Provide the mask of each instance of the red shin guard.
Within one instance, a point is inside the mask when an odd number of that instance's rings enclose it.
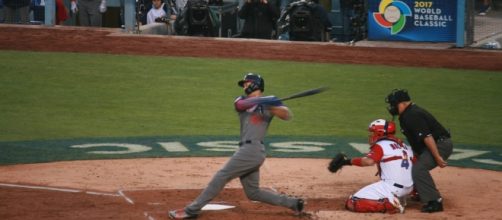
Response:
[[[355,212],[367,213],[374,212],[387,213],[391,214],[398,213],[399,209],[395,207],[390,203],[388,199],[373,200],[354,197],[350,197],[346,202],[346,206],[345,204],[346,209]]]

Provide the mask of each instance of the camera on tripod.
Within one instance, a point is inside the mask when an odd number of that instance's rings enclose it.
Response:
[[[170,18],[166,16],[161,16],[163,17],[159,17],[155,18],[155,22],[162,23],[168,23],[170,22]]]

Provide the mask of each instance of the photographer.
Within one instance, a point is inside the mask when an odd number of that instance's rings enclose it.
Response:
[[[328,17],[328,13],[323,6],[319,4],[319,0],[299,0],[301,1],[291,2],[278,20],[279,32],[279,39],[283,40],[302,41],[326,41],[327,35],[330,31],[332,25]]]
[[[278,13],[276,9],[273,4],[269,4],[268,0],[247,0],[243,6],[238,13],[239,18],[244,19],[244,25],[241,33],[241,37],[246,38],[272,39],[275,28],[276,21],[278,17]]]

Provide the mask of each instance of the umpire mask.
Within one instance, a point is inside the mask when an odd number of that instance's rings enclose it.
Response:
[[[388,112],[392,115],[395,116],[399,114],[398,107],[397,107],[399,103],[406,101],[410,101],[411,99],[409,95],[408,94],[407,90],[403,89],[393,89],[390,94],[386,97],[385,102],[389,104],[389,106],[387,108]]]

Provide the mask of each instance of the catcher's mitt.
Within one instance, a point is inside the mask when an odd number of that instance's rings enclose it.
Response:
[[[347,165],[351,165],[351,159],[346,155],[342,153],[338,153],[332,160],[329,165],[328,168],[329,171],[333,173],[337,172],[339,170],[344,166]]]

